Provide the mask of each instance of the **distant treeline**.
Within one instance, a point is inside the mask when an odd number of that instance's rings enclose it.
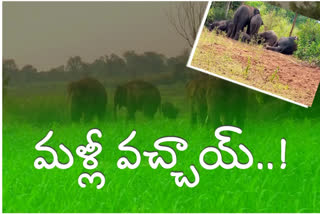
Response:
[[[246,4],[258,8],[260,12],[264,25],[260,28],[260,32],[272,30],[276,33],[279,38],[284,37],[294,36],[298,36],[298,50],[293,54],[298,58],[315,64],[320,65],[320,21],[306,17],[292,11],[284,9],[275,5],[264,2],[255,2],[213,2],[207,18],[207,23],[219,20],[231,20],[234,13],[241,4]],[[320,8],[319,13],[320,15]]]
[[[28,64],[19,69],[14,59],[3,59],[3,85],[17,86],[39,82],[60,82],[76,80],[85,76],[89,76],[97,78],[101,80],[110,81],[117,79],[126,79],[139,78],[151,81],[156,83],[167,84],[173,81],[185,80],[191,74],[187,72],[186,63],[189,55],[189,51],[184,51],[181,55],[174,57],[167,57],[161,54],[154,52],[145,52],[142,54],[138,54],[133,51],[127,51],[121,56],[114,54],[103,56],[90,63],[84,62],[80,56],[71,57],[67,60],[66,65],[59,66],[46,71],[40,71],[32,65]]]

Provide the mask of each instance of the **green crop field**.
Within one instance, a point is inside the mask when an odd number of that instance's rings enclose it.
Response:
[[[293,12],[265,2],[224,2],[212,1],[205,23],[202,22],[207,2],[163,2],[159,3],[97,2],[3,2],[3,21],[2,104],[2,212],[7,213],[250,213],[298,213],[320,212],[320,87],[320,25],[318,21],[298,14],[317,16],[316,4],[290,4],[290,8],[297,7]],[[206,30],[216,20],[233,20],[234,13],[243,3],[258,8],[264,23],[259,32],[273,30],[279,37],[298,36],[297,49],[291,57],[268,50],[252,41],[246,44]],[[307,109],[250,89],[243,90],[242,86],[212,79],[212,75],[207,75],[187,66],[198,29],[204,28],[191,61],[193,66],[253,87],[311,106]],[[84,148],[79,146],[88,145],[87,134],[91,129],[100,129],[102,136],[93,135],[91,140],[100,143],[102,150],[96,149],[85,155],[101,152],[95,157],[99,164],[93,169],[85,168]],[[222,147],[215,134],[219,122],[224,125],[235,126],[241,123],[242,134],[224,130],[221,135],[230,136],[231,140]],[[69,163],[70,152],[73,158],[72,166],[65,169],[56,167],[49,169],[39,167],[42,156],[49,166]],[[133,165],[141,157],[141,161],[136,169],[118,168],[118,161],[125,156]],[[97,189],[100,179],[94,179],[92,183],[80,177],[95,173],[104,175],[105,183],[101,189]],[[174,176],[181,172],[190,183],[199,182],[192,188],[179,184]],[[136,130],[136,136],[126,145],[137,149],[140,157],[120,146]],[[171,169],[164,164],[152,169],[153,162],[160,161],[159,156],[168,165],[176,160]],[[178,137],[183,142],[158,142],[165,137]],[[204,169],[204,163],[221,165],[211,170]],[[43,146],[38,145],[47,135],[53,133],[51,137]],[[286,141],[284,162],[281,144],[283,137]],[[127,113],[139,108],[145,110],[134,115]],[[58,154],[43,151],[44,147],[54,149]],[[254,160],[244,152],[242,144],[249,150]],[[99,111],[99,118],[90,119],[94,111]],[[248,169],[241,169],[241,164],[252,163]],[[174,119],[165,118],[166,114],[175,117],[176,111],[179,115]],[[115,109],[122,105],[129,107],[120,109],[115,115]],[[185,141],[189,144],[185,150],[180,149]],[[235,167],[228,169],[222,168],[238,162]],[[159,152],[151,163],[152,152]],[[153,117],[153,107],[157,107],[157,114]],[[202,155],[208,149],[215,152]],[[286,168],[280,168],[285,161]],[[176,159],[172,154],[175,150]]]
[[[160,87],[164,100],[174,101],[181,111],[177,120],[168,120],[157,114],[154,120],[148,121],[140,114],[135,122],[123,120],[125,112],[121,112],[119,120],[115,121],[111,118],[98,122],[74,124],[69,121],[65,99],[61,87],[54,87],[40,90],[35,87],[31,89],[13,89],[4,102],[3,135],[3,212],[205,212],[320,212],[320,166],[319,121],[314,119],[281,118],[275,119],[266,116],[263,121],[253,117],[247,118],[242,135],[227,133],[233,137],[228,145],[237,152],[240,163],[248,161],[239,148],[240,143],[244,144],[251,152],[254,158],[254,163],[249,169],[241,170],[236,168],[227,170],[220,167],[214,170],[206,170],[199,164],[199,153],[208,146],[218,147],[218,142],[211,127],[198,125],[192,126],[188,117],[188,110],[184,95],[184,85],[177,85],[173,87]],[[164,169],[160,167],[153,169],[149,166],[147,157],[142,156],[143,151],[155,151],[153,144],[156,140],[165,136],[179,136],[189,143],[186,151],[177,151],[177,164],[171,169]],[[46,152],[37,151],[34,145],[46,136],[49,130],[54,130],[53,136],[46,144],[58,151],[59,162],[66,162],[68,157],[57,147],[61,142],[70,149],[74,157],[74,165],[68,169],[35,169],[34,162],[37,157],[44,156],[48,162],[52,161],[52,156]],[[75,151],[78,145],[87,145],[86,134],[91,128],[99,128],[103,134],[101,139],[94,137],[94,141],[100,142],[103,149],[97,157],[99,164],[96,169],[88,170],[82,166],[83,159],[77,156]],[[136,162],[133,153],[120,151],[117,146],[130,135],[132,129],[137,131],[136,137],[128,144],[139,149],[142,159],[138,169],[117,169],[117,160],[124,155],[132,162]],[[170,171],[183,171],[190,181],[195,179],[189,167],[194,164],[200,175],[200,182],[195,188],[178,187],[170,175]],[[103,172],[106,180],[104,187],[100,190],[96,189],[97,180],[92,184],[87,183],[87,188],[79,188],[78,178],[82,172],[92,173],[97,171]],[[281,161],[281,152],[280,141],[283,137],[287,140],[286,153],[286,169],[280,169]],[[230,154],[222,152],[223,162],[231,162],[232,158]],[[159,152],[166,162],[171,162],[171,157],[165,152]],[[213,153],[206,157],[207,162],[215,163],[216,158]],[[108,109],[112,106],[112,89],[106,89],[110,95]],[[274,167],[270,171],[266,166],[268,162],[273,162]],[[262,170],[257,169],[258,161],[265,165]]]

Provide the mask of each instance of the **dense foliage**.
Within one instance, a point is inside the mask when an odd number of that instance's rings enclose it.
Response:
[[[299,40],[298,41],[298,49],[295,54],[300,58],[305,60],[309,60],[310,62],[314,62],[319,65],[320,65],[320,24],[312,20],[307,20],[307,21],[303,26],[302,24],[299,32],[298,35]]]

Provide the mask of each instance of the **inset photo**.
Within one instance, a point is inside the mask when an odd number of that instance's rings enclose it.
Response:
[[[210,6],[206,11],[205,18],[199,32],[189,59],[188,67],[210,74],[290,102],[306,107],[311,107],[320,81],[320,14],[315,12],[320,3],[313,2],[236,2],[212,2]]]

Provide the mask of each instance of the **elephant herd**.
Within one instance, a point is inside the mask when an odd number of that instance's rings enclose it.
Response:
[[[229,82],[214,77],[206,78],[193,79],[186,84],[186,93],[190,105],[191,123],[222,125],[222,123],[228,123],[233,124],[233,122],[242,127],[246,114],[246,105],[247,89]],[[142,112],[146,118],[153,119],[158,110],[166,118],[173,119],[177,118],[179,111],[175,105],[169,102],[165,102],[161,104],[161,95],[159,89],[149,82],[138,80],[130,81],[117,87],[114,94],[114,105],[113,107],[114,119],[117,119],[117,111],[122,108],[127,109],[127,120],[135,120],[135,113],[138,111]],[[80,80],[69,83],[67,89],[68,95],[68,99],[70,103],[70,114],[72,122],[78,122],[82,119],[85,121],[90,121],[96,117],[100,120],[105,118],[108,98],[105,88],[102,83],[93,78],[86,77]]]
[[[209,31],[215,30],[218,32],[226,32],[227,37],[231,38],[235,40],[240,40],[247,43],[251,42],[259,44],[263,44],[266,48],[268,50],[276,51],[277,52],[288,55],[292,55],[297,49],[297,45],[296,43],[297,37],[281,37],[278,41],[278,38],[274,31],[270,30],[262,33],[258,33],[261,26],[264,25],[260,12],[257,8],[245,5],[241,5],[236,11],[232,20],[227,20],[217,21],[210,23],[208,27]],[[244,31],[246,27],[246,32]]]
[[[233,125],[235,124],[240,127],[243,127],[246,116],[248,99],[248,89],[244,87],[235,84],[218,78],[212,77],[203,77],[191,80],[186,86],[187,94],[188,99],[189,97],[191,124],[208,124],[212,126],[217,127],[226,124]]]
[[[127,109],[127,119],[131,120],[135,120],[135,113],[138,111],[142,111],[145,117],[152,119],[156,113],[160,109],[164,117],[172,119],[177,118],[178,110],[172,103],[166,102],[161,105],[161,98],[159,89],[152,84],[144,81],[137,80],[135,81],[131,81],[117,87],[114,96],[114,118],[117,119],[117,111],[122,108]],[[108,99],[106,90],[102,83],[93,78],[86,77],[80,80],[69,83],[67,89],[68,98],[70,106],[70,114],[72,122],[78,122],[82,119],[85,121],[90,121],[96,117],[101,120],[105,118]]]
[[[282,114],[290,116],[290,104],[276,99],[272,100],[270,96],[255,92],[246,88],[218,78],[205,75],[200,75],[199,77],[191,80],[186,84],[185,90],[189,108],[191,124],[208,125],[212,127],[216,127],[227,124],[243,127],[246,119],[252,116],[257,119],[258,114],[252,115],[253,112],[259,112],[268,117],[275,113],[274,118]],[[149,82],[138,80],[134,80],[118,86],[115,91],[113,108],[114,119],[117,119],[117,111],[122,108],[127,109],[127,120],[135,120],[135,114],[140,110],[147,119],[152,119],[158,111],[165,118],[176,119],[180,110],[171,102],[162,102],[161,94],[158,88]],[[80,80],[69,83],[67,89],[70,106],[70,114],[72,122],[91,121],[96,117],[100,120],[105,119],[108,98],[105,87],[96,79],[87,77]],[[320,116],[320,89],[316,96],[313,108],[310,112],[303,111],[301,116],[306,115],[312,118]],[[261,102],[267,109],[261,110]],[[183,108],[187,110],[187,105]]]

